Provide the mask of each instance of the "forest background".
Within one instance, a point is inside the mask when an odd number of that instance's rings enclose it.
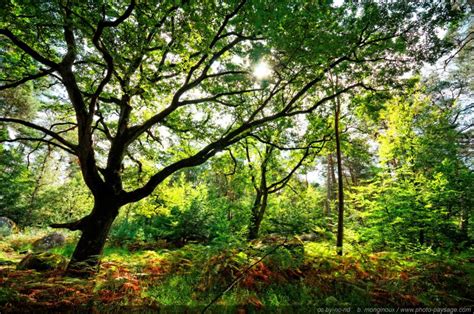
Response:
[[[201,307],[211,303],[256,308],[297,304],[325,306],[372,305],[472,305],[473,181],[472,151],[473,87],[473,41],[472,8],[468,2],[347,3],[292,1],[160,2],[94,2],[83,4],[67,1],[11,2],[1,9],[0,140],[0,215],[16,223],[3,223],[2,260],[18,262],[46,252],[31,252],[35,240],[52,232],[50,228],[65,228],[66,244],[45,253],[69,258],[66,274],[79,277],[98,276],[100,284],[82,291],[90,304],[184,305]],[[17,291],[14,278],[5,281],[3,305],[24,304],[51,306],[52,300],[42,301],[51,290],[42,286],[38,299],[31,290]],[[60,297],[69,302],[83,303],[83,299]],[[7,266],[5,278],[16,272]],[[71,287],[61,280],[56,286]],[[445,283],[435,276],[451,278]],[[237,285],[231,294],[222,294]],[[60,271],[66,267],[60,258]]]

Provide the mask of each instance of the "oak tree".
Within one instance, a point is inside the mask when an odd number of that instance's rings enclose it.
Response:
[[[447,1],[419,1],[415,2],[347,4],[337,7],[330,1],[218,1],[121,1],[26,0],[5,2],[1,7],[0,38],[0,90],[15,88],[27,82],[33,82],[38,99],[44,103],[45,113],[37,119],[31,120],[5,115],[0,118],[1,124],[20,125],[32,129],[35,133],[21,139],[44,143],[66,152],[77,159],[84,181],[95,199],[90,214],[77,221],[54,225],[83,232],[67,269],[82,273],[87,266],[97,266],[112,223],[123,206],[147,198],[164,179],[181,169],[200,165],[219,152],[248,136],[250,132],[272,121],[308,114],[340,95],[351,91],[374,88],[369,82],[376,85],[392,84],[390,79],[424,60],[433,61],[446,46],[436,35],[435,30],[455,20],[461,12]],[[156,170],[139,185],[129,183],[130,172],[138,165],[141,151],[154,152]],[[252,74],[252,67],[262,59],[272,66],[271,77],[259,82]],[[331,70],[346,78],[335,91],[328,87],[328,74]],[[251,102],[243,101],[246,94],[253,94]]]

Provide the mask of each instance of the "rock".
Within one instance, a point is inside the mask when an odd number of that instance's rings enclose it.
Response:
[[[55,232],[35,241],[32,245],[33,250],[37,252],[41,251],[45,251],[55,247],[62,246],[65,242],[65,238],[62,234]]]
[[[40,253],[33,253],[29,254],[23,258],[17,266],[17,269],[20,270],[33,269],[38,271],[53,270],[63,270],[67,267],[67,262],[66,258],[60,255],[52,253],[46,252]]]
[[[319,237],[317,234],[313,233],[306,233],[299,236],[299,239],[304,242],[307,241],[316,241],[320,238]]]
[[[283,243],[288,239],[283,236],[275,233],[271,233],[259,239],[253,241],[264,243],[262,244],[273,244],[277,245]]]
[[[14,232],[17,227],[16,226],[15,222],[10,219],[6,217],[0,217],[0,237],[3,237],[8,236]]]

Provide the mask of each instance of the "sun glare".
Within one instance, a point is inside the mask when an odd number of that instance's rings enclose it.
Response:
[[[261,80],[266,78],[270,76],[271,72],[271,68],[270,67],[266,62],[262,61],[256,65],[256,66],[253,72],[254,76],[258,79]]]

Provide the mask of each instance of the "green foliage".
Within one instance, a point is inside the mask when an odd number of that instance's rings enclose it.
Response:
[[[474,177],[459,155],[459,134],[450,122],[454,112],[449,108],[438,107],[429,103],[429,99],[414,94],[409,100],[395,99],[387,103],[382,115],[387,128],[379,138],[379,153],[381,162],[384,167],[371,183],[357,188],[351,195],[353,205],[360,218],[365,222],[366,226],[362,240],[371,242],[376,248],[381,249],[387,246],[405,250],[417,249],[422,246],[449,249],[467,244],[468,238],[460,226],[465,216],[472,208],[472,189]]]
[[[0,287],[0,306],[4,306],[8,303],[21,301],[20,294],[14,289],[2,287]]]
[[[30,161],[25,159],[25,154],[28,150],[28,146],[16,143],[11,143],[5,144],[4,141],[8,141],[13,135],[17,136],[18,132],[25,132],[30,135],[33,131],[14,125],[7,127],[0,124],[0,215],[9,217],[21,226],[31,223],[31,209],[30,198],[34,188],[34,174],[28,167]],[[8,116],[14,118],[32,119],[36,112],[37,102],[33,96],[31,85],[27,84],[22,87],[11,90],[4,90],[0,91],[0,116]]]
[[[0,143],[0,209],[1,215],[9,218],[22,226],[30,221],[30,205],[28,197],[31,193],[33,189],[33,183],[32,176],[25,164],[23,158],[19,152],[14,149],[5,149]],[[1,128],[0,133],[3,133]]]
[[[34,209],[34,214],[32,220],[35,224],[44,226],[53,223],[58,223],[68,221],[74,221],[81,218],[91,211],[93,204],[92,196],[85,186],[78,172],[71,177],[64,180],[61,185],[48,185],[38,191],[38,196],[35,204],[32,205]]]
[[[58,247],[53,248],[49,251],[56,254],[61,255],[67,258],[69,258],[71,257],[75,247],[74,246],[72,243],[66,243],[65,245]]]
[[[323,198],[322,191],[312,185],[305,186],[305,183],[295,180],[290,184],[292,188],[284,189],[281,194],[275,196],[275,200],[269,204],[267,219],[263,221],[262,230],[263,233],[274,233],[292,235],[311,232],[319,226],[324,228],[325,222],[322,209],[323,203]]]
[[[283,308],[308,313],[316,307],[334,307],[394,305],[404,307],[472,305],[472,265],[474,178],[472,170],[472,55],[471,24],[459,27],[460,19],[470,14],[467,1],[346,1],[337,7],[333,1],[290,0],[220,1],[8,1],[0,9],[0,214],[18,222],[23,232],[0,239],[0,312],[14,308],[55,310],[87,304],[84,311],[107,312],[137,305],[162,310],[164,306],[182,306],[200,310],[235,282],[210,310],[236,312]],[[120,211],[110,234],[111,245],[105,247],[103,263],[94,281],[76,281],[50,273],[13,270],[12,266],[39,236],[51,231],[25,227],[77,220],[91,213],[85,223],[114,216]],[[325,188],[304,181],[303,174],[320,168],[313,155],[332,156],[334,143],[316,147],[334,133],[332,100],[341,101],[342,176],[348,201],[345,213],[345,256],[335,256],[333,214],[327,212],[335,204],[334,181]],[[447,53],[457,41],[462,47],[446,75],[431,78],[422,85],[419,78],[400,78]],[[76,234],[63,246],[48,253],[59,254],[61,263],[75,251]],[[271,75],[261,80],[252,75],[255,65],[264,60],[271,66]],[[247,243],[246,236],[261,222],[260,238]],[[306,234],[313,241],[302,243],[297,237],[274,250],[287,237]],[[295,148],[317,143],[310,151]],[[446,38],[438,35],[449,27]],[[87,252],[87,244],[76,252]],[[60,148],[74,155],[70,159]]]
[[[193,288],[196,284],[196,279],[195,277],[179,275],[175,275],[167,278],[165,282],[160,285],[151,288],[147,291],[146,296],[156,300],[156,302],[165,306],[192,306],[196,304],[192,297],[194,292]]]
[[[174,181],[161,185],[150,201],[139,203],[135,206],[129,208],[126,216],[119,219],[111,233],[112,239],[118,241],[139,241],[152,243],[154,241],[162,239],[180,245],[190,241],[206,241],[219,237],[229,237],[231,224],[226,217],[230,206],[222,199],[211,197],[206,186],[202,184],[196,185],[186,180],[183,174]]]

